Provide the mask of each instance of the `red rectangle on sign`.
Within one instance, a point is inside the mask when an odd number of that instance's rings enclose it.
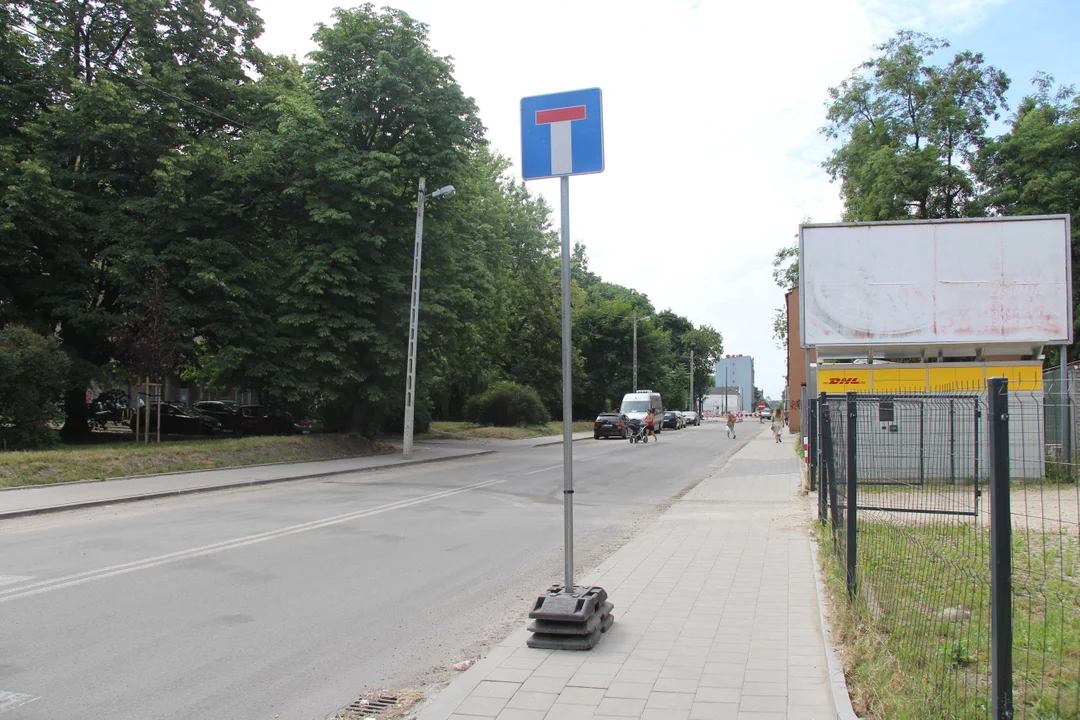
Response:
[[[536,124],[545,124],[585,119],[586,115],[586,110],[584,105],[549,109],[536,112]]]

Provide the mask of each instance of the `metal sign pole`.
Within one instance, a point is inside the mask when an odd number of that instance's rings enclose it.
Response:
[[[569,177],[564,176],[560,178],[561,199],[561,244],[562,314],[563,425],[564,505],[565,592],[572,593],[574,589],[573,578],[573,491],[572,452],[572,386],[570,255],[569,210]]]
[[[534,602],[529,613],[531,634],[526,643],[531,648],[567,650],[587,650],[595,647],[614,622],[613,606],[602,586],[575,587],[573,560],[573,499],[572,430],[573,401],[572,384],[571,249],[569,226],[569,176],[603,172],[603,147],[602,98],[599,88],[521,98],[522,139],[522,180],[559,177],[560,181],[561,239],[562,372],[565,578],[563,583],[553,585]]]

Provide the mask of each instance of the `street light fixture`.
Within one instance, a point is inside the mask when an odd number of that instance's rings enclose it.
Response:
[[[403,448],[403,459],[410,459],[412,452],[414,428],[415,390],[418,321],[418,313],[419,307],[424,203],[426,198],[435,199],[443,197],[453,197],[457,192],[452,185],[445,186],[429,194],[425,194],[425,178],[420,176],[418,185],[417,210],[412,285],[410,301],[410,324],[409,331]]]

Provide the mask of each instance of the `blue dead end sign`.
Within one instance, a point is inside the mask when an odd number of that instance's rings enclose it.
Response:
[[[603,172],[604,168],[602,105],[601,89],[588,89],[523,98],[521,102],[522,146],[522,177],[526,180]]]

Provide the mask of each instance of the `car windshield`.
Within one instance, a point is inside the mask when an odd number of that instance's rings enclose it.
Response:
[[[624,400],[620,408],[621,413],[642,412],[647,412],[649,408],[649,400]]]

